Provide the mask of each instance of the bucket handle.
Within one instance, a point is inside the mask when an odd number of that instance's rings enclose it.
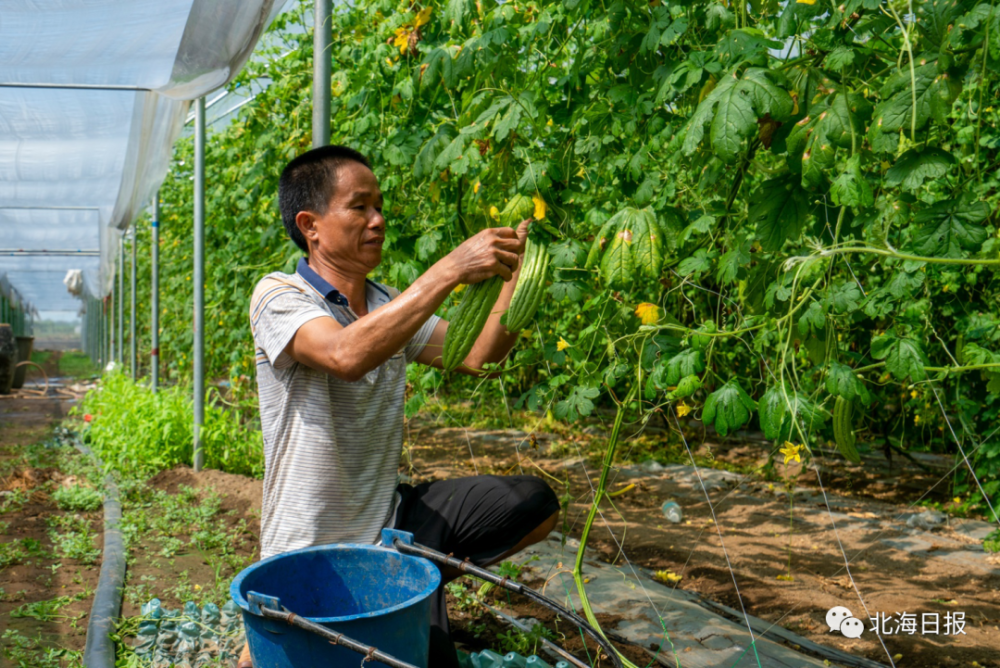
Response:
[[[281,604],[279,598],[251,591],[246,596],[251,613],[265,618],[281,620],[287,623],[318,635],[335,645],[339,645],[352,650],[365,656],[361,664],[370,661],[377,661],[392,668],[419,668],[411,664],[403,661],[365,644],[313,622],[290,611]]]

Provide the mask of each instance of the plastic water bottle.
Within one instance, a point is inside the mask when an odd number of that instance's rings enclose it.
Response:
[[[514,652],[511,652],[503,657],[503,668],[524,668],[526,661],[526,659],[520,655]]]
[[[669,521],[675,524],[680,523],[683,519],[683,512],[680,506],[675,501],[669,500],[663,503],[661,507],[661,511],[664,517]]]
[[[531,655],[525,663],[525,668],[550,668],[549,664],[536,655]]]

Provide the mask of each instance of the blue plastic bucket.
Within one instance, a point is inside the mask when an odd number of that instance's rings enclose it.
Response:
[[[427,668],[430,621],[430,597],[439,586],[441,573],[430,561],[384,548],[368,545],[339,544],[308,548],[278,555],[259,562],[240,573],[230,586],[231,596],[241,609],[254,668],[358,668],[363,657],[354,651],[335,645],[317,635],[279,620],[267,619],[252,612],[246,596],[250,591],[279,599],[280,604],[296,614],[421,668]],[[365,665],[382,666],[381,662],[372,662]]]

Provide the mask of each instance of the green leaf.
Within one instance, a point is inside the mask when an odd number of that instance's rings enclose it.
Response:
[[[522,110],[520,106],[516,104],[511,104],[508,109],[499,122],[497,122],[494,130],[494,134],[497,140],[503,142],[511,132],[515,131],[521,118]]]
[[[763,249],[772,252],[781,250],[786,240],[796,240],[804,227],[808,211],[808,202],[806,194],[794,176],[788,175],[765,181],[751,196],[749,210],[749,221],[757,225],[757,236]]]
[[[947,173],[951,165],[955,163],[954,157],[949,153],[941,149],[931,147],[922,151],[912,150],[906,151],[885,174],[885,184],[890,187],[901,187],[905,190],[913,191],[920,187],[926,179],[939,179]]]
[[[703,422],[707,424],[713,424],[719,435],[723,436],[747,423],[756,407],[755,403],[742,388],[737,380],[731,380],[709,395],[704,406],[702,417]]]
[[[748,68],[738,80],[734,70],[724,75],[709,95],[700,103],[688,124],[683,146],[684,153],[689,154],[694,152],[704,137],[704,126],[711,121],[711,133],[710,138],[714,152],[726,162],[733,162],[740,153],[748,140],[757,130],[757,119],[769,114],[772,119],[781,121],[789,117],[794,105],[790,95],[775,82],[779,75],[772,71],[760,68]]]
[[[838,362],[831,362],[825,381],[826,390],[832,395],[841,396],[851,401],[858,397],[865,404],[870,403],[870,395],[862,380],[858,378],[851,367]]]
[[[633,281],[634,265],[631,234],[619,231],[611,241],[601,263],[601,275],[606,286],[611,289],[627,289]]]
[[[700,389],[702,385],[701,377],[695,375],[689,375],[680,379],[676,385],[676,389],[668,393],[667,398],[671,400],[681,399],[692,395]]]
[[[718,281],[725,284],[732,283],[738,279],[742,279],[746,273],[744,267],[749,266],[751,261],[750,248],[750,241],[748,240],[737,245],[732,249],[724,254],[719,260],[716,275]]]
[[[886,361],[886,367],[891,374],[900,381],[904,381],[908,378],[915,382],[926,378],[924,367],[927,363],[926,357],[919,342],[913,339],[905,337],[899,337],[891,332],[872,340],[871,347],[872,356],[877,359]]]
[[[916,214],[915,221],[920,227],[913,236],[914,248],[918,254],[937,257],[963,257],[963,251],[977,251],[989,235],[983,223],[989,217],[990,207],[984,202],[971,202],[965,197],[961,199],[940,202]]]
[[[799,318],[798,325],[799,332],[804,336],[808,336],[812,333],[824,332],[826,325],[826,314],[822,304],[817,301],[813,301]]]
[[[461,157],[465,147],[465,136],[458,135],[444,148],[434,161],[434,168],[439,171],[443,171],[448,168]]]
[[[915,130],[921,130],[932,118],[943,125],[947,122],[947,117],[952,103],[961,89],[961,82],[953,78],[946,72],[938,74],[938,63],[934,61],[915,68],[912,80],[909,68],[905,66],[891,75],[886,81],[880,94],[884,101],[876,107],[873,122],[884,133],[897,132],[901,129],[908,133],[911,129],[915,109]],[[916,91],[916,105],[914,108],[913,95]]]
[[[701,351],[692,349],[687,349],[671,357],[666,363],[665,368],[664,387],[675,386],[680,382],[681,378],[701,373],[704,369],[704,364]]]
[[[633,244],[632,249],[634,263],[639,272],[651,279],[656,280],[660,277],[663,263],[662,249],[663,241],[655,215],[648,209],[626,209],[627,214],[623,217],[620,229],[630,226]]]
[[[435,173],[435,161],[439,153],[450,144],[455,136],[455,130],[449,126],[443,126],[426,142],[417,155],[414,165],[414,176],[420,180]],[[458,152],[461,153],[460,147]]]
[[[554,243],[548,247],[548,251],[551,257],[551,265],[555,268],[573,268],[578,266],[585,259],[585,249],[579,242],[574,239],[567,239],[563,241]]]
[[[725,162],[734,162],[745,146],[747,140],[756,126],[756,118],[750,99],[737,85],[729,88],[720,98],[716,112],[712,121],[710,137],[714,151]]]
[[[704,273],[711,269],[711,261],[714,255],[714,251],[709,251],[703,248],[697,250],[693,255],[682,260],[678,266],[678,272],[685,276],[693,276],[698,279]]]
[[[581,300],[585,294],[586,287],[578,281],[573,280],[569,281],[554,281],[548,288],[548,292],[557,303],[567,299],[576,303]]]
[[[857,310],[862,299],[862,295],[856,283],[842,279],[835,282],[828,290],[825,298],[825,302],[829,308],[835,313],[841,315],[851,313]]]
[[[781,441],[791,439],[793,434],[799,435],[794,425],[798,422],[801,429],[806,432],[820,425],[826,418],[826,413],[802,394],[789,388],[778,385],[770,387],[761,398],[759,405],[759,418],[762,431],[767,439]]]
[[[599,388],[576,385],[578,386],[574,386],[569,396],[565,399],[556,403],[554,410],[555,416],[560,419],[567,419],[574,422],[579,416],[587,416],[592,413],[594,406],[592,399],[596,398],[600,393]]]
[[[871,207],[874,203],[874,195],[871,187],[860,168],[860,158],[857,154],[848,159],[847,167],[844,172],[840,174],[831,186],[831,197],[835,205],[862,208]]]

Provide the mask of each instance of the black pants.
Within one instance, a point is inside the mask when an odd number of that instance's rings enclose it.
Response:
[[[559,502],[555,494],[543,480],[532,476],[476,476],[421,484],[414,487],[403,483],[398,489],[402,498],[398,509],[394,528],[412,533],[417,543],[460,559],[468,558],[477,565],[485,565],[509,551],[559,509]],[[458,668],[457,658],[450,634],[443,581],[432,599],[429,664],[433,668]]]

